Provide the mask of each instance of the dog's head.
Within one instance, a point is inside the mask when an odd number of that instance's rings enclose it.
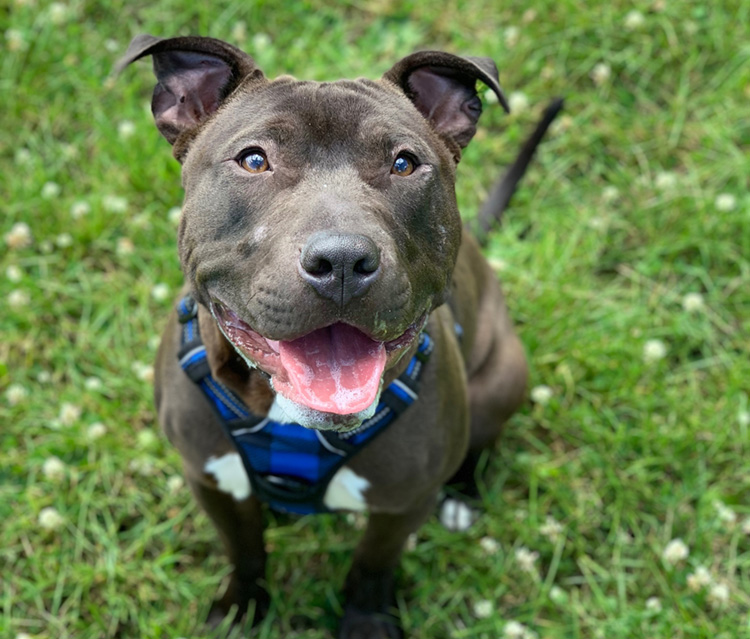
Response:
[[[133,41],[120,67],[150,54],[157,80],[151,105],[157,126],[183,164],[184,206],[179,232],[179,251],[182,268],[197,300],[209,309],[226,339],[249,365],[267,373],[287,415],[308,427],[349,429],[373,413],[382,387],[402,370],[431,311],[445,300],[460,243],[461,225],[454,190],[455,169],[462,149],[473,137],[482,108],[474,87],[478,79],[490,87],[507,109],[493,61],[485,58],[466,58],[425,50],[402,59],[378,81],[305,82],[286,77],[268,81],[249,55],[219,40],[194,37],[163,39],[141,35]]]

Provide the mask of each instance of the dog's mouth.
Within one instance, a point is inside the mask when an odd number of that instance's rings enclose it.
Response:
[[[379,396],[384,371],[403,355],[407,347],[413,344],[426,320],[426,314],[407,328],[403,334],[389,341],[380,341],[373,339],[354,326],[342,323],[337,323],[314,330],[298,338],[288,341],[267,339],[254,330],[226,305],[214,299],[211,304],[211,311],[225,336],[248,363],[269,375],[275,391],[296,405],[315,411],[337,415],[350,415],[364,411],[374,405]]]

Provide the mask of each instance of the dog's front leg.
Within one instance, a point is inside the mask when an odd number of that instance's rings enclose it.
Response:
[[[240,501],[225,493],[189,479],[190,486],[198,501],[209,516],[219,532],[229,559],[234,568],[225,592],[221,598],[213,602],[207,621],[210,626],[217,627],[232,611],[232,607],[237,606],[231,624],[245,623],[249,626],[259,622],[267,612],[270,598],[262,583],[265,579],[266,553],[263,537],[263,516],[260,502],[252,496]],[[252,616],[247,616],[248,610],[254,605]]]
[[[386,514],[374,513],[370,515],[366,531],[355,552],[353,563],[345,582],[345,609],[339,632],[339,639],[396,639],[404,637],[394,611],[395,604],[394,585],[394,571],[397,566],[403,548],[409,535],[417,530],[434,511],[437,495],[430,495],[416,507],[403,514]]]

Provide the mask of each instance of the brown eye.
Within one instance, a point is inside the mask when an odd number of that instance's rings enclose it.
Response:
[[[265,153],[258,149],[252,149],[240,157],[239,162],[240,166],[245,170],[251,173],[261,173],[269,170],[270,166]]]
[[[403,177],[412,174],[417,165],[414,159],[407,155],[408,154],[400,153],[394,161],[391,170],[391,174],[397,175]]]

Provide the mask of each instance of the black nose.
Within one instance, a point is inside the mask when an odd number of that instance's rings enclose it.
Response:
[[[362,296],[379,275],[380,255],[378,248],[372,240],[364,235],[335,233],[323,231],[312,235],[302,249],[299,261],[301,276],[322,296],[337,302],[343,306],[353,298]]]

